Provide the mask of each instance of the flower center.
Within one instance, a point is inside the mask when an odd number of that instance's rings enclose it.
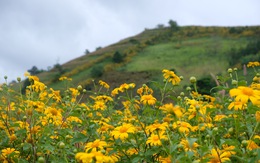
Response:
[[[53,116],[57,116],[58,115],[58,111],[55,109],[51,109],[50,112]]]
[[[96,148],[99,147],[99,142],[94,142],[93,141],[92,148]]]
[[[156,135],[153,137],[153,141],[158,141],[159,139],[158,135]]]
[[[119,131],[121,132],[119,133],[123,133],[127,132],[128,129],[125,127],[121,127]]]
[[[252,96],[253,94],[253,89],[249,88],[245,88],[242,90],[243,94],[244,94],[248,96]]]

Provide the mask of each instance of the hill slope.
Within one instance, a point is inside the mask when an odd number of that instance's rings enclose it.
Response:
[[[91,53],[72,60],[49,71],[36,74],[41,80],[54,89],[61,89],[65,86],[57,79],[62,76],[66,76],[72,78],[72,83],[75,87],[79,84],[88,89],[93,89],[93,79],[97,80],[101,79],[110,84],[112,88],[126,82],[134,82],[138,85],[154,80],[162,80],[161,69],[172,69],[179,75],[184,76],[183,84],[187,85],[190,76],[196,76],[198,79],[212,74],[216,75],[225,72],[231,66],[237,65],[241,68],[243,63],[247,60],[256,59],[260,59],[260,54],[244,54],[238,58],[230,55],[244,48],[251,42],[259,39],[260,33],[260,26],[244,27],[212,27],[190,26],[185,26],[173,31],[170,27],[146,30],[135,36],[127,38],[109,46],[102,48]],[[114,56],[117,51],[123,60],[117,63]]]

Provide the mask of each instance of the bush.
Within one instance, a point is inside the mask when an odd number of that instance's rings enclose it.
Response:
[[[112,59],[114,63],[119,63],[123,62],[124,58],[124,57],[120,52],[116,51],[113,55]]]
[[[103,67],[99,65],[98,65],[96,66],[95,66],[92,68],[90,74],[91,72],[91,77],[96,78],[97,77],[101,77],[103,75],[104,71]]]

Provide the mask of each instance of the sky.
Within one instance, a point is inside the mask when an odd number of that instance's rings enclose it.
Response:
[[[39,69],[46,70],[56,64],[63,64],[71,60],[83,55],[87,48],[91,53],[98,47],[104,47],[117,42],[125,38],[139,34],[146,28],[155,28],[159,23],[168,26],[169,20],[174,20],[181,26],[190,25],[213,26],[243,26],[260,25],[260,0],[0,0],[0,83],[4,82],[4,76],[7,76],[9,82],[19,77],[24,78],[24,73],[35,65]]]

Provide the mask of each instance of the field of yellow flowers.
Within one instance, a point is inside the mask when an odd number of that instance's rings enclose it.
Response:
[[[64,84],[65,91],[55,90],[49,88],[36,77],[26,74],[31,84],[26,90],[25,94],[13,90],[5,83],[0,86],[0,163],[18,162],[22,163],[33,162],[45,163],[50,162],[110,163],[119,162],[143,163],[160,162],[164,163],[179,162],[225,163],[230,162],[260,162],[260,132],[259,128],[260,116],[260,74],[259,70],[260,62],[248,62],[247,67],[255,70],[255,76],[252,83],[241,82],[236,69],[228,69],[226,77],[219,77],[216,81],[218,86],[212,89],[218,90],[212,96],[199,94],[196,85],[196,78],[191,76],[190,81],[193,86],[188,88],[179,94],[174,93],[174,89],[178,86],[182,79],[172,71],[166,70],[161,71],[164,79],[162,83],[155,83],[161,95],[155,96],[152,89],[144,84],[141,88],[136,88],[135,83],[125,83],[111,91],[109,85],[105,82],[100,80],[95,86],[95,91],[89,92],[79,86],[75,88],[69,88],[70,78],[64,77],[59,78]],[[22,82],[19,77],[17,82]]]

